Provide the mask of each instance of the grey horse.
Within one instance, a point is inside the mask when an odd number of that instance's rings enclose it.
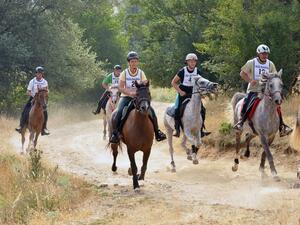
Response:
[[[197,154],[199,147],[201,143],[201,130],[203,122],[201,115],[201,95],[209,93],[215,92],[218,84],[210,81],[200,76],[193,78],[193,93],[190,102],[187,104],[181,120],[183,125],[183,136],[181,146],[185,149],[188,159],[193,161],[194,164],[198,164]],[[173,153],[174,153],[173,142],[174,118],[167,113],[171,107],[168,107],[164,115],[164,123],[167,133],[169,148],[171,159],[172,172],[175,172],[176,170]],[[192,146],[192,153],[186,145],[187,140],[191,142]]]
[[[263,74],[261,78],[265,80],[264,86],[265,84],[264,91],[261,96],[261,100],[255,111],[251,120],[253,129],[249,129],[245,128],[249,131],[246,135],[247,152],[249,153],[249,146],[250,142],[255,136],[259,136],[262,145],[264,150],[261,156],[261,161],[259,169],[263,178],[266,175],[264,171],[265,165],[265,161],[266,157],[267,157],[274,180],[280,181],[276,171],[274,163],[272,154],[269,147],[273,141],[277,132],[279,128],[279,116],[277,112],[277,107],[281,105],[282,101],[282,95],[281,95],[283,84],[281,79],[282,71],[281,69],[278,73],[270,74]],[[231,101],[234,113],[234,123],[237,123],[241,115],[241,109],[245,95],[246,94],[240,93],[236,93],[233,97]],[[236,152],[234,162],[232,169],[234,172],[238,170],[239,159],[239,155],[241,136],[243,131],[236,131]],[[247,123],[248,127],[249,128],[249,123]]]

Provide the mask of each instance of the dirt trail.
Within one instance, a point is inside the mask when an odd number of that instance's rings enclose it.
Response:
[[[300,212],[300,190],[291,188],[296,181],[295,171],[289,171],[283,167],[277,168],[282,181],[278,183],[274,182],[270,177],[265,180],[261,179],[258,170],[259,163],[257,158],[253,158],[247,161],[242,161],[238,173],[231,172],[232,158],[227,156],[217,160],[212,160],[200,158],[199,165],[194,165],[186,159],[185,154],[180,148],[176,149],[175,161],[177,166],[177,173],[171,173],[168,169],[170,161],[167,142],[154,144],[148,165],[145,182],[142,188],[142,196],[150,201],[146,205],[136,208],[133,216],[127,203],[123,205],[118,205],[114,210],[121,214],[116,218],[110,218],[110,220],[101,220],[104,224],[299,224]],[[58,127],[51,127],[52,134],[48,137],[39,138],[38,148],[43,150],[43,155],[46,160],[65,171],[84,177],[89,181],[101,185],[106,184],[112,188],[119,186],[114,192],[119,196],[137,198],[131,189],[132,185],[131,178],[127,174],[129,163],[125,148],[119,155],[117,160],[118,174],[113,175],[111,171],[112,157],[110,153],[106,148],[107,141],[102,140],[102,125],[99,120],[92,120]],[[16,150],[20,149],[19,135],[14,135],[11,140]],[[156,104],[160,115],[159,119],[162,121],[165,104]],[[137,161],[139,169],[141,165],[141,154],[137,154]],[[199,151],[213,151],[204,147]],[[150,214],[145,223],[145,212]]]

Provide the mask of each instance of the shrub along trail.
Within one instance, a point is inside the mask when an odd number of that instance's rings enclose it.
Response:
[[[79,121],[61,126],[54,123],[50,124],[52,135],[40,138],[38,146],[43,152],[43,158],[54,165],[58,165],[60,169],[84,178],[90,182],[97,185],[101,191],[101,195],[106,201],[83,204],[90,211],[85,221],[94,221],[90,224],[298,224],[300,216],[300,190],[293,187],[297,181],[295,171],[286,167],[275,159],[281,182],[277,183],[272,180],[268,167],[266,171],[269,175],[268,179],[262,180],[258,171],[259,161],[257,157],[245,161],[241,161],[239,170],[236,174],[231,171],[233,152],[228,152],[217,159],[204,155],[213,155],[217,150],[211,148],[201,147],[199,165],[194,165],[188,161],[177,140],[175,146],[176,150],[175,159],[177,167],[177,173],[171,173],[168,169],[170,161],[167,142],[154,144],[148,165],[146,180],[142,182],[141,193],[137,194],[133,192],[131,178],[127,174],[129,162],[126,152],[125,145],[117,160],[118,173],[114,175],[111,171],[112,157],[110,151],[106,149],[107,141],[102,140],[102,121],[93,119],[85,121]],[[167,105],[159,103],[154,106],[159,115],[159,119],[162,125],[163,112]],[[10,140],[16,150],[20,150],[20,138],[16,133]],[[138,167],[141,168],[141,154],[137,154]]]

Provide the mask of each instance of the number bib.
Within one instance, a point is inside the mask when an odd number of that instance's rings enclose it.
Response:
[[[268,59],[267,60],[265,64],[261,64],[256,57],[254,60],[254,67],[253,74],[254,72],[253,76],[254,80],[260,80],[262,72],[263,73],[269,73],[270,67],[270,63]]]
[[[126,84],[126,88],[134,90],[136,89],[135,82],[136,81],[141,81],[141,71],[139,68],[136,76],[131,76],[131,74],[130,74],[128,69],[125,70]]]
[[[187,69],[187,67],[184,67],[184,79],[182,83],[184,86],[188,86],[189,87],[193,86],[193,79],[191,78],[198,76],[197,71],[197,67],[195,67],[193,72],[191,74]]]
[[[117,77],[113,74],[115,73],[112,73],[112,85],[118,85],[119,83],[119,77]]]

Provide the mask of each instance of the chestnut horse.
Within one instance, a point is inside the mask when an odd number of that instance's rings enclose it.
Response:
[[[129,158],[130,162],[130,167],[128,173],[133,176],[133,185],[135,191],[139,190],[139,185],[138,180],[144,180],[145,173],[147,168],[147,164],[150,154],[153,142],[154,134],[154,130],[153,125],[149,117],[151,96],[150,95],[149,86],[149,82],[142,83],[134,82],[137,89],[137,96],[133,99],[135,108],[130,112],[127,119],[124,124],[121,134],[122,138],[122,142],[126,145]],[[139,176],[137,173],[137,168],[135,160],[135,154],[138,150],[143,152],[143,164],[141,168],[141,173]],[[114,161],[111,169],[115,172],[117,169],[116,164],[116,160],[118,153],[118,144],[111,144],[111,148],[113,153]],[[114,112],[112,118],[114,118]]]
[[[20,153],[24,153],[24,149],[25,135],[26,129],[28,128],[30,133],[28,146],[27,151],[28,152],[29,151],[33,141],[33,145],[35,149],[36,148],[38,137],[42,130],[44,122],[44,110],[45,110],[47,106],[48,96],[48,90],[44,89],[39,89],[38,94],[37,92],[33,99],[33,103],[29,113],[28,125],[27,123],[22,130],[21,134],[22,136],[22,152]]]

